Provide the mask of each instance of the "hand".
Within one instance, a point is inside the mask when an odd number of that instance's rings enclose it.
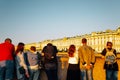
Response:
[[[92,68],[92,64],[88,65],[86,67],[87,71],[88,70]]]
[[[102,55],[101,60],[105,60],[105,56],[103,56]]]
[[[89,66],[88,64],[86,67],[87,70],[91,68],[90,64]]]
[[[25,74],[28,79],[29,77],[29,73],[27,71]]]
[[[103,59],[106,57],[104,56],[100,57]]]

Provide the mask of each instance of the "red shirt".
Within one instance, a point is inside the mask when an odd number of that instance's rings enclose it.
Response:
[[[13,60],[13,56],[15,49],[14,45],[10,43],[6,42],[5,43],[1,43],[0,46],[0,61],[7,60]]]

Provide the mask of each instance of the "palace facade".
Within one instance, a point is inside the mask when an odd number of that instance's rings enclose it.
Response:
[[[32,43],[28,44],[25,45],[25,48],[26,50],[30,48],[30,46],[36,46],[37,48],[37,50],[42,50],[42,49],[47,43],[51,43],[55,45],[56,45],[59,51],[66,51],[68,49],[69,45],[73,44],[76,45],[77,49],[78,49],[80,45],[81,47],[81,40],[82,38],[86,38],[88,43],[88,45],[89,45],[97,52],[101,52],[106,45],[107,41],[111,41],[113,44],[113,48],[114,48],[118,51],[116,52],[120,52],[120,27],[119,27],[115,30],[111,30],[109,29],[105,31],[95,32],[90,33],[92,34],[87,34],[78,36],[70,37],[65,37],[60,39],[50,40],[45,40],[41,42]]]

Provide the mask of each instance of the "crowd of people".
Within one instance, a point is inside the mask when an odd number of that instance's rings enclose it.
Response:
[[[4,42],[2,43],[0,43],[0,80],[41,80],[40,77],[41,70],[44,70],[46,73],[48,80],[58,80],[58,66],[57,55],[58,51],[56,46],[51,43],[49,43],[45,46],[43,48],[41,52],[41,53],[37,51],[35,46],[31,46],[29,50],[28,51],[24,51],[24,46],[26,45],[22,42],[19,42],[16,49],[15,50],[15,46],[12,44],[12,40],[10,38],[6,38]],[[79,47],[78,50],[77,50],[75,45],[73,44],[70,45],[68,51],[68,57],[69,55],[68,64],[67,75],[66,80],[94,80],[93,77],[93,70],[95,62],[96,61],[95,58],[94,50],[88,45],[87,44],[87,39],[85,38],[83,38],[81,42],[82,42],[82,46]],[[100,58],[104,59],[104,68],[106,72],[106,80],[118,80],[118,64],[116,59],[117,53],[116,55],[116,50],[112,48],[113,43],[108,41],[106,44],[106,46],[101,53],[102,57]],[[45,55],[41,55],[42,52]]]

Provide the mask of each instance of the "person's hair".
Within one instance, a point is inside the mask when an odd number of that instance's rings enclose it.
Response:
[[[35,51],[36,51],[36,47],[34,46],[32,46],[31,45],[30,50]]]
[[[76,49],[75,45],[72,44],[72,46],[71,44],[68,50],[68,53],[70,57],[73,57]]]
[[[112,42],[108,41],[106,45],[108,46],[110,43],[112,47]]]
[[[48,43],[47,46],[52,46],[52,43]]]
[[[87,41],[87,39],[86,38],[82,38],[82,43],[86,43]]]
[[[21,42],[19,42],[17,46],[17,48],[15,52],[16,54],[20,51],[23,52],[24,48],[24,46],[25,44]]]
[[[6,37],[5,42],[9,42],[12,43],[12,40],[10,38],[7,38]]]

